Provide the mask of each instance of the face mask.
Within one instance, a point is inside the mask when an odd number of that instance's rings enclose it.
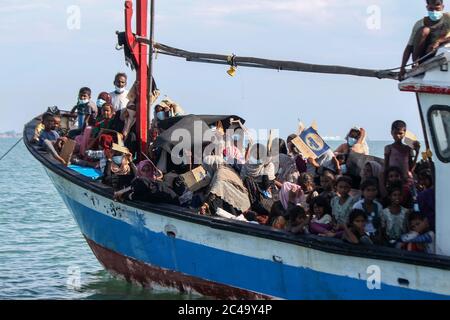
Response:
[[[90,101],[88,99],[84,99],[83,101],[83,99],[79,99],[78,102],[78,104],[86,104]]]
[[[348,145],[351,147],[352,147],[357,143],[357,139],[349,137],[347,140]]]
[[[443,16],[443,11],[428,11],[428,15],[430,19],[431,20],[435,22],[435,21],[439,21]]]
[[[113,157],[112,158],[113,162],[117,165],[121,165],[123,158],[123,156],[115,156]]]
[[[98,99],[97,102],[97,107],[101,108],[103,105],[104,104],[107,102],[101,99]]]
[[[119,94],[123,93],[125,90],[125,88],[120,88],[116,86],[115,88],[115,92]]]
[[[163,111],[161,111],[156,114],[156,115],[159,120],[164,120],[165,118],[165,112]]]

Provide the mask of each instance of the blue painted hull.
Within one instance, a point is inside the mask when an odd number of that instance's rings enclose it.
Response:
[[[359,280],[330,273],[319,272],[311,269],[286,265],[275,261],[265,260],[221,250],[195,243],[171,237],[162,232],[153,232],[146,228],[143,221],[130,224],[83,205],[60,192],[65,202],[71,211],[83,234],[89,240],[122,256],[131,258],[147,265],[156,267],[235,288],[238,288],[276,298],[301,300],[318,299],[448,299],[448,296],[389,285],[382,283],[380,290],[368,290],[367,280]]]

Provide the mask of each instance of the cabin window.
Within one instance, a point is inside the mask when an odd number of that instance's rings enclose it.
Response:
[[[434,107],[430,110],[429,119],[430,121],[433,139],[437,153],[437,155],[441,161],[446,162],[450,162],[450,107],[445,107],[438,106]]]

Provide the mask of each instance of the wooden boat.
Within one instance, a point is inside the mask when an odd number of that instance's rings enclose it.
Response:
[[[450,48],[442,47],[434,58],[409,74],[409,78],[399,84],[400,90],[414,92],[417,97],[427,148],[432,152],[436,173],[436,243],[438,255],[409,252],[388,248],[355,246],[340,241],[312,236],[297,236],[263,226],[215,217],[202,216],[177,206],[137,202],[119,203],[113,200],[113,190],[62,165],[31,143],[38,117],[24,127],[24,141],[31,155],[40,162],[67,206],[96,257],[107,270],[130,281],[152,288],[161,287],[225,299],[450,299],[450,216],[447,212],[450,202],[447,191],[450,186],[450,75],[448,71]],[[138,97],[138,132],[142,149],[147,145],[148,80],[152,75],[146,59],[149,44],[151,52],[157,49],[165,53],[198,61],[289,70],[350,74],[394,79],[397,75],[393,72],[335,68],[244,58],[194,53],[168,47],[147,39],[147,1],[137,0],[137,34],[131,33],[132,1],[125,1],[126,32],[119,35],[130,59],[137,69],[137,78],[140,83]]]

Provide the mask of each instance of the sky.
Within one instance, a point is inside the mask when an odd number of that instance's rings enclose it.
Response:
[[[403,51],[415,22],[426,14],[425,0],[210,0],[156,0],[156,42],[192,51],[249,56],[264,58],[377,69],[395,68],[400,65]],[[228,76],[226,66],[187,62],[182,59],[158,55],[155,64],[155,78],[162,95],[166,95],[180,104],[188,113],[205,114],[236,114],[247,120],[247,126],[251,128],[279,129],[282,136],[295,132],[299,118],[307,125],[316,120],[321,136],[345,136],[349,129],[355,125],[366,128],[370,140],[390,140],[390,125],[394,120],[403,119],[408,123],[409,129],[421,137],[421,128],[414,94],[399,92],[397,81],[345,76],[315,74],[259,69],[239,68],[235,77]],[[116,51],[116,30],[124,31],[123,0],[0,0],[0,38],[2,45],[0,65],[3,75],[0,87],[2,102],[0,106],[0,132],[11,130],[21,131],[24,123],[54,104],[68,110],[75,104],[79,87],[90,86],[94,100],[100,91],[113,91],[113,79],[116,72],[125,71],[130,75],[130,86],[135,74],[125,66],[123,51]]]

